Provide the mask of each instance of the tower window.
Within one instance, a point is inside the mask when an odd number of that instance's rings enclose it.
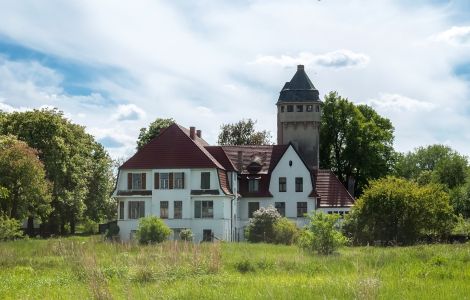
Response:
[[[285,109],[284,106],[281,106],[280,108],[281,112],[284,112]]]
[[[293,112],[293,105],[287,105],[287,112]]]
[[[307,111],[308,112],[312,112],[313,110],[313,106],[311,105],[307,105],[307,109],[306,107]]]
[[[303,112],[303,105],[298,105],[296,106],[297,110],[295,111],[299,112]]]
[[[316,105],[318,106],[315,106],[315,108],[316,112],[320,112],[320,106]]]

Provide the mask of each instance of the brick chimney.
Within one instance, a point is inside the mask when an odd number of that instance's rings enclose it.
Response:
[[[196,132],[196,128],[192,126],[190,128],[190,138],[194,140],[195,138]]]
[[[196,133],[197,137],[202,138],[202,131],[200,130],[196,130]]]

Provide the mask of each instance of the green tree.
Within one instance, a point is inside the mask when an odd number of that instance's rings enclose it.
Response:
[[[434,182],[443,184],[452,189],[464,183],[469,169],[467,158],[445,145],[431,145],[426,147],[420,147],[411,152],[405,154],[401,154],[398,159],[395,167],[397,176],[418,181],[424,183]]]
[[[394,245],[413,244],[425,237],[442,238],[451,232],[455,218],[450,203],[449,196],[444,190],[442,185],[435,184],[419,185],[415,182],[400,178],[388,177],[371,182],[370,185],[356,202],[350,214],[346,218],[344,228],[353,241],[360,244],[374,243],[378,241],[386,245]]]
[[[455,188],[450,191],[450,196],[452,205],[456,214],[460,214],[465,218],[470,219],[470,176],[467,182],[463,185],[459,186]]]
[[[274,244],[281,244],[290,245],[296,242],[299,235],[299,230],[296,224],[288,219],[284,217],[278,220],[274,225]]]
[[[355,194],[359,195],[370,180],[382,177],[390,173],[396,156],[393,149],[394,129],[390,120],[380,116],[370,107],[366,105],[355,105],[347,99],[340,96],[335,92],[330,92],[324,99],[320,135],[320,164],[322,168],[332,169],[346,187],[351,178],[355,183]]]
[[[157,217],[153,216],[148,217],[140,218],[137,232],[137,236],[141,244],[158,243],[162,242],[167,239],[171,235],[171,230],[162,220]]]
[[[43,164],[37,157],[38,152],[30,147],[25,143],[12,136],[0,136],[0,186],[2,186],[2,194],[0,198],[0,213],[9,218],[13,218],[21,221],[26,218],[30,218],[29,226],[32,227],[32,218],[45,218],[50,210],[49,204],[51,199],[50,186],[47,180]],[[31,232],[32,228],[28,228]]]
[[[265,130],[263,131],[256,131],[254,127],[257,122],[250,119],[244,119],[236,123],[230,124],[224,124],[221,126],[221,130],[218,137],[218,145],[266,145],[271,144],[271,136],[269,132]]]
[[[141,128],[137,142],[137,150],[141,149],[144,146],[148,143],[155,137],[164,129],[165,129],[176,122],[173,118],[157,118],[156,120],[149,124],[148,128]]]
[[[341,233],[338,220],[341,217],[337,214],[326,214],[322,212],[318,212],[310,215],[309,214],[310,222],[302,233],[298,244],[303,248],[309,251],[315,251],[320,254],[327,255],[331,254],[337,250],[341,246],[347,243],[347,238]]]
[[[47,222],[47,230],[52,233],[66,233],[66,224],[70,227],[72,233],[74,232],[76,223],[86,216],[86,207],[87,197],[92,196],[90,185],[99,184],[95,181],[108,181],[107,176],[96,176],[98,170],[104,170],[99,168],[100,162],[96,160],[95,152],[99,151],[99,146],[91,135],[87,134],[83,127],[72,123],[64,117],[62,112],[55,109],[43,109],[24,112],[16,112],[4,115],[0,120],[0,133],[16,135],[19,140],[25,141],[31,147],[38,150],[38,155],[45,167],[47,179],[52,182],[52,210]],[[105,197],[95,197],[93,201],[109,201],[109,196]],[[99,209],[103,205],[97,204],[93,206]],[[105,159],[102,154],[99,159]]]

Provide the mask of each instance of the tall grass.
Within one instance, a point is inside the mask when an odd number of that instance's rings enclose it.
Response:
[[[167,242],[156,245],[142,246],[135,244],[107,243],[96,237],[80,238],[75,237],[66,239],[28,240],[0,243],[0,298],[13,299],[198,299],[375,299],[468,299],[470,294],[470,245],[433,245],[398,248],[385,248],[365,247],[343,248],[338,254],[330,256],[319,256],[306,253],[293,246],[258,244],[243,244],[213,243],[197,244],[181,242]]]

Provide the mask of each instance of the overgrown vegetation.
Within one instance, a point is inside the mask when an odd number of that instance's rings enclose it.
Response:
[[[296,246],[242,243],[206,243],[198,244],[168,241],[152,245],[125,244],[104,242],[96,237],[39,240],[33,239],[0,243],[0,290],[3,299],[119,299],[124,298],[135,299],[327,299],[465,299],[470,293],[470,244],[456,245],[425,245],[387,248],[375,247],[346,247],[339,249],[339,255],[322,256],[302,251]]]
[[[4,215],[0,214],[0,241],[12,240],[23,237],[23,232],[21,229],[21,223],[17,220]]]

